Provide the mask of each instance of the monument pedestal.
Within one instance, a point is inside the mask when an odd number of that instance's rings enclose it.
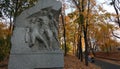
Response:
[[[8,69],[45,69],[43,68],[48,69],[63,69],[64,65],[64,57],[63,53],[60,49],[58,50],[37,50],[37,49],[33,47],[31,48],[29,47],[29,43],[25,43],[23,35],[24,37],[25,35],[25,28],[19,27],[18,27],[12,32],[14,32],[12,38],[11,37],[12,46],[10,56],[8,67]]]
[[[8,68],[11,69],[45,69],[43,68],[48,69],[63,69],[64,62],[63,58],[64,60],[63,56],[63,53],[59,51],[43,51],[45,52],[30,53],[13,53],[9,56],[11,57],[9,61],[10,61]]]

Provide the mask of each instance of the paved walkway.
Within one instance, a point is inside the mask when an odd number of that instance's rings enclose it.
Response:
[[[103,69],[120,69],[120,65],[110,62],[104,59],[102,59],[96,58],[95,61],[94,65],[95,64],[99,66]]]

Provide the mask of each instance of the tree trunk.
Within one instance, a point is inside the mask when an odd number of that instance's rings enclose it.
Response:
[[[88,25],[89,19],[88,18],[90,6],[90,0],[88,0],[88,8],[87,13],[86,24],[84,24],[83,29],[84,29],[84,33],[85,45],[85,65],[88,66],[88,39],[86,38],[88,38],[87,34],[88,30],[86,29],[88,29]]]
[[[12,13],[11,11],[10,18],[10,28],[9,26],[10,33],[12,33],[13,27],[12,15]]]
[[[74,38],[73,49],[73,55],[75,55],[75,50],[76,52],[75,48],[76,50],[76,44],[75,37],[76,35],[74,33]]]
[[[63,31],[64,43],[64,53],[65,51],[64,56],[68,55],[67,54],[67,50],[66,41],[66,35],[65,22],[64,17],[62,13],[61,12],[62,21],[64,32]]]
[[[85,45],[85,65],[88,66],[88,42],[87,37],[87,33],[84,29],[84,33]]]
[[[82,63],[83,59],[82,48],[82,43],[81,39],[82,37],[80,35],[79,40],[79,57],[78,57],[81,61]]]
[[[116,1],[118,0],[112,0],[113,6],[115,10],[117,17],[116,16],[117,21],[116,21],[120,28],[120,21],[119,10],[120,10],[119,7],[116,6],[117,1],[116,3]],[[120,3],[119,0],[118,1],[118,3]]]

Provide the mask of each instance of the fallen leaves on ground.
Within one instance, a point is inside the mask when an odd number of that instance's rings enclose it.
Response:
[[[0,69],[8,69],[7,65],[8,67],[8,58],[4,59],[6,60],[0,62]]]
[[[118,52],[107,52],[109,53],[103,52],[98,52],[96,53],[96,57],[100,57],[98,58],[101,59],[101,60],[109,62],[115,64],[120,65],[120,57],[119,59],[120,55],[120,51]]]
[[[89,66],[85,66],[85,63],[84,62],[80,62],[80,60],[76,57],[71,55],[67,55],[66,57],[65,55],[64,62],[65,60],[64,69],[101,69],[101,68],[91,63],[89,63]]]
[[[97,51],[96,56],[101,56],[107,58],[113,59],[120,60],[119,56],[120,58],[120,52],[107,52],[109,53],[105,52],[98,52]]]

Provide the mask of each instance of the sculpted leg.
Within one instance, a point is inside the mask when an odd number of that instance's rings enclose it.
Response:
[[[34,33],[31,33],[31,42],[29,47],[33,47],[34,46],[36,37]]]
[[[39,39],[42,41],[46,48],[47,49],[49,50],[49,47],[47,43],[41,35],[39,33],[38,38]]]
[[[52,32],[49,32],[52,30],[46,30],[45,32],[49,41],[49,46],[51,50],[53,50],[52,45],[52,35],[53,37]]]

